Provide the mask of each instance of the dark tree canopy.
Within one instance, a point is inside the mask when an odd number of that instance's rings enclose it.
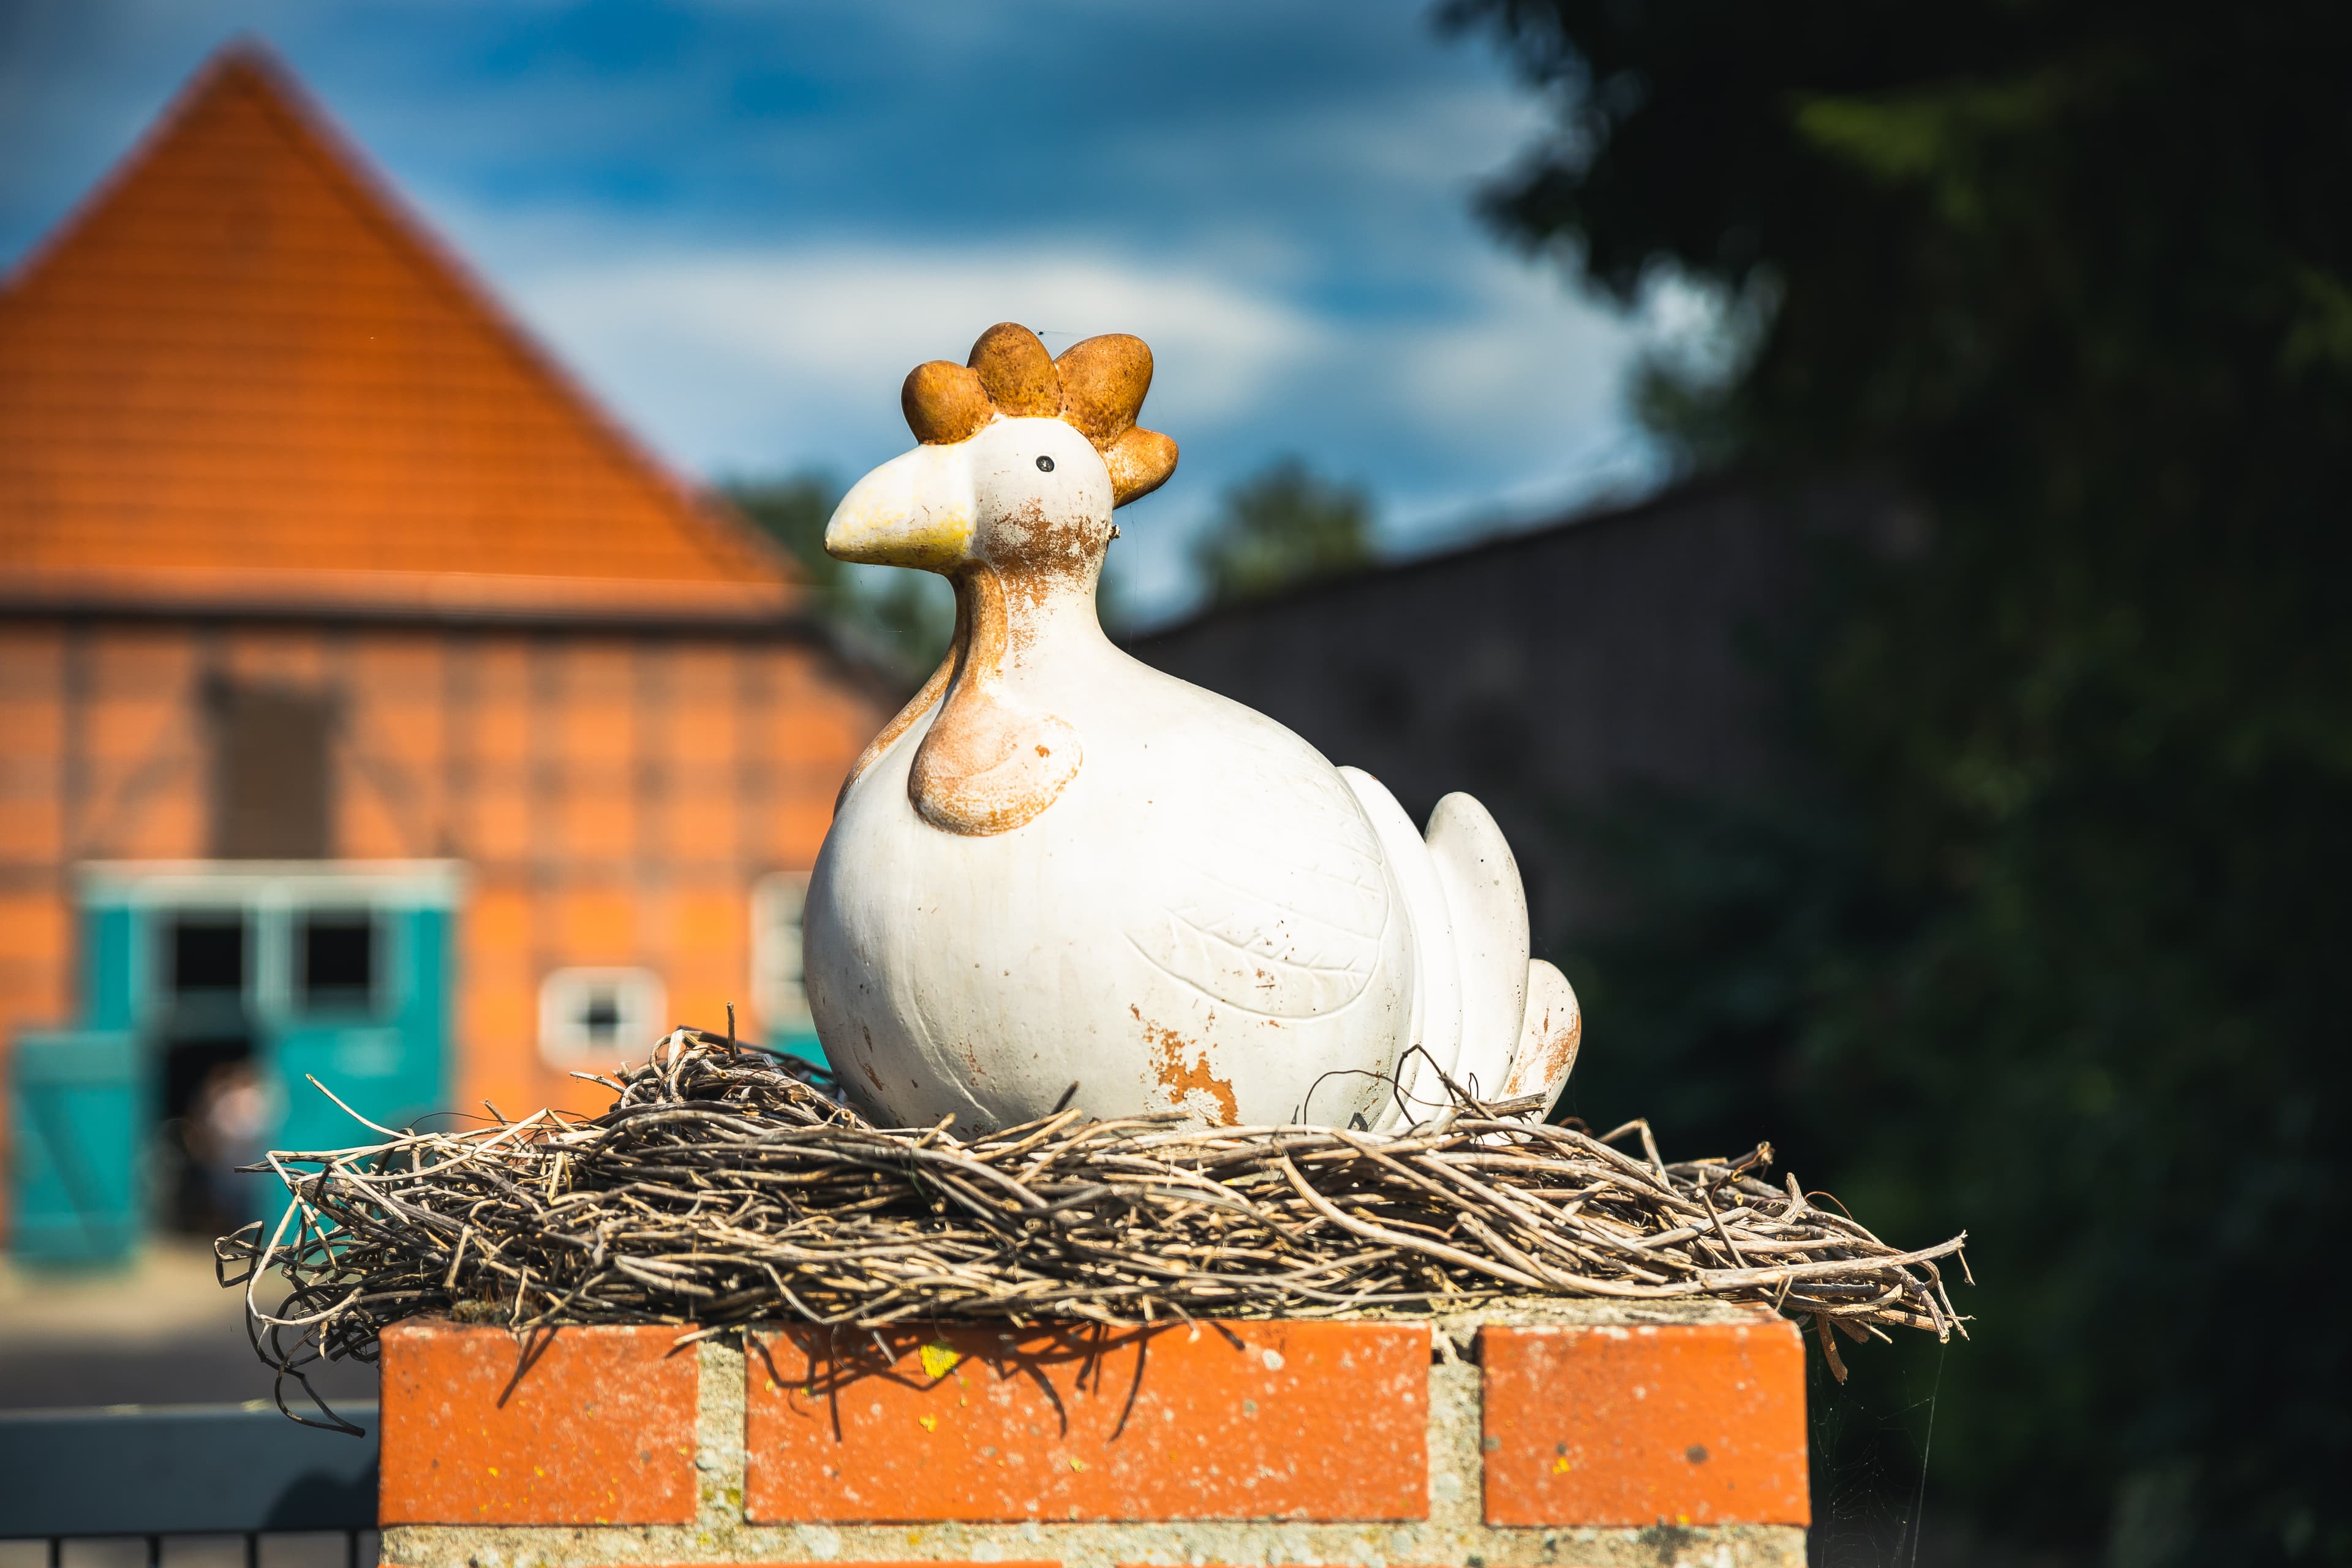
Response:
[[[844,564],[824,552],[823,542],[826,525],[844,491],[829,474],[804,470],[780,477],[736,480],[721,488],[724,500],[782,546],[811,584],[823,592],[836,588],[844,574]]]
[[[1214,605],[1262,597],[1299,583],[1368,565],[1375,559],[1373,503],[1362,489],[1320,479],[1300,458],[1286,458],[1235,485],[1224,496],[1221,510],[1192,550],[1192,563]]]
[[[844,489],[827,473],[803,470],[779,477],[736,480],[720,488],[723,498],[785,549],[814,589],[817,612],[846,640],[908,682],[919,682],[940,661],[952,635],[954,611],[950,588],[930,574],[897,568],[850,567],[825,553],[823,542],[826,525]]]
[[[1841,561],[1790,671],[1790,740],[1813,760],[1817,787],[1780,802],[1683,803],[1614,825],[1645,924],[1587,968],[1593,1058],[1627,1058],[1595,1117],[1650,1111],[1694,1141],[1776,1135],[1804,1173],[1897,1236],[1974,1232],[1976,1341],[1945,1357],[1928,1491],[1986,1536],[2114,1562],[2352,1562],[2343,1226],[2327,1152],[2352,1078],[2342,982],[2352,937],[2352,13],[2322,5],[1647,3],[1643,0],[1461,0],[1451,19],[1491,33],[1563,107],[1557,132],[1490,193],[1489,215],[1519,242],[1558,249],[1624,300],[1667,274],[1710,284],[1754,329],[1736,374],[1715,384],[1661,374],[1645,403],[1693,455],[1771,476],[1865,468],[1893,475],[1929,521],[1915,556]]]

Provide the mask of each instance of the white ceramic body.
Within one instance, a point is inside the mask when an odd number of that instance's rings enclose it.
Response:
[[[1466,795],[1446,796],[1422,834],[1376,780],[1333,765],[1287,729],[1236,703],[1151,669],[1115,647],[1099,628],[1094,597],[1118,483],[1092,439],[1063,417],[1001,417],[953,400],[980,389],[968,367],[931,365],[908,381],[919,429],[966,433],[919,447],[861,479],[828,523],[826,547],[839,557],[939,570],[957,584],[959,627],[952,658],[859,762],[818,858],[804,912],[804,974],[818,1035],[846,1087],[878,1120],[907,1126],[953,1115],[968,1131],[1023,1123],[1068,1102],[1101,1118],[1173,1110],[1213,1124],[1396,1125],[1448,1105],[1447,1078],[1493,1099],[1510,1082],[1556,1092],[1580,1034],[1571,994],[1555,971],[1528,962],[1527,914],[1515,862],[1492,817]],[[1022,328],[997,327],[974,350],[1009,395],[1029,399],[1058,367]],[[1064,356],[1114,370],[1079,381],[1139,402],[1149,354],[1131,342]],[[1127,472],[1129,435],[1106,435]]]
[[[805,969],[811,1005],[825,1049],[854,1094],[883,1120],[917,1125],[953,1112],[962,1127],[1009,1125],[1047,1113],[1067,1098],[1098,1116],[1176,1109],[1223,1124],[1377,1120],[1389,1096],[1381,1081],[1414,1034],[1412,927],[1402,891],[1356,797],[1332,764],[1291,731],[1241,705],[1151,669],[1115,648],[1094,625],[1089,603],[1023,662],[1020,698],[1068,721],[1085,749],[1084,764],[1047,810],[1014,829],[979,837],[940,831],[919,816],[908,796],[910,763],[940,709],[925,713],[850,785],[817,862],[807,901]]]

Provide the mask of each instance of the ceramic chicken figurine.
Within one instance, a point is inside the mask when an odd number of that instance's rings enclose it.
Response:
[[[839,559],[933,570],[954,584],[957,623],[948,658],[860,756],[845,785],[809,888],[804,930],[808,996],[823,1045],[851,1091],[883,1121],[925,1125],[952,1111],[961,1128],[1014,1125],[1073,1101],[1099,1117],[1177,1110],[1213,1124],[1395,1125],[1447,1103],[1434,1068],[1487,1099],[1557,1091],[1572,1065],[1581,1030],[1574,994],[1557,969],[1530,958],[1527,911],[1516,863],[1491,816],[1467,795],[1445,796],[1420,835],[1388,790],[1246,707],[1148,668],[1114,647],[1098,626],[1095,596],[1117,507],[1160,487],[1176,466],[1175,443],[1134,423],[1153,374],[1149,348],[1130,335],[1091,337],[1054,358],[1029,330],[1006,322],[982,334],[965,365],[930,362],[908,376],[901,403],[919,446],[862,479],[830,519],[824,546]]]

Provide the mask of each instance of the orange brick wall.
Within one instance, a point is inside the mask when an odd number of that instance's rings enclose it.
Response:
[[[549,631],[22,622],[0,625],[0,1034],[68,1021],[77,1012],[70,936],[70,868],[77,861],[200,858],[205,853],[209,764],[201,692],[208,674],[273,681],[336,694],[343,715],[333,754],[335,849],[341,858],[458,858],[470,868],[457,935],[457,1105],[490,1099],[510,1114],[543,1104],[582,1106],[580,1086],[540,1062],[536,997],[548,970],[578,964],[646,966],[664,977],[673,1018],[719,1026],[730,1001],[749,1030],[750,896],[759,876],[812,865],[845,768],[885,716],[818,649],[788,638]]]
[[[50,870],[59,859],[63,839],[61,763],[66,752],[63,719],[64,637],[55,626],[0,626],[0,1021],[48,1020],[61,1016],[68,1003],[64,915]]]
[[[741,1349],[675,1324],[533,1331],[412,1319],[383,1332],[380,1510],[386,1562],[431,1568],[491,1561],[787,1563],[823,1554],[842,1562],[1034,1560],[1085,1563],[1710,1563],[1795,1568],[1810,1519],[1804,1345],[1794,1324],[1759,1310],[1682,1303],[1678,1318],[1584,1302],[1575,1324],[1479,1327],[1464,1351],[1440,1348],[1428,1322],[1272,1320],[1119,1329],[960,1323],[859,1332],[782,1325],[748,1331]]]

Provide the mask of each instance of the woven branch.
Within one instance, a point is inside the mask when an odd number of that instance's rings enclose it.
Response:
[[[793,1321],[858,1331],[932,1321],[1088,1321],[1119,1327],[1199,1317],[1441,1315],[1504,1298],[1720,1299],[1811,1316],[1835,1366],[1833,1323],[1856,1341],[1888,1325],[1965,1334],[1935,1260],[1960,1253],[1965,1236],[1912,1252],[1888,1247],[1847,1215],[1814,1205],[1795,1181],[1766,1183],[1769,1144],[1735,1159],[1665,1163],[1640,1121],[1603,1137],[1543,1122],[1535,1099],[1488,1105],[1458,1092],[1450,1109],[1398,1134],[1297,1126],[1204,1129],[1178,1114],[1094,1121],[1078,1110],[960,1140],[950,1128],[878,1129],[827,1096],[808,1065],[683,1028],[620,1078],[574,1074],[616,1092],[611,1109],[586,1121],[549,1111],[463,1133],[392,1131],[363,1147],[268,1157],[294,1200],[271,1237],[254,1225],[215,1243],[222,1283],[246,1286],[248,1329],[261,1359],[309,1392],[304,1368],[323,1358],[373,1360],[383,1327],[427,1311],[521,1329],[609,1322],[696,1324],[695,1338],[755,1321]],[[275,1272],[293,1288],[273,1310],[256,1288]],[[1643,1158],[1614,1146],[1638,1132]]]

